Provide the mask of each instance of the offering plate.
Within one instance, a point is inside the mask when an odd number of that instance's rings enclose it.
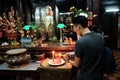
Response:
[[[54,59],[54,62],[53,59],[50,59],[48,62],[49,65],[54,66],[59,66],[64,64],[65,62],[65,60],[61,59],[61,61],[57,60],[59,59]]]
[[[70,43],[63,42],[62,44],[65,45],[70,45]]]

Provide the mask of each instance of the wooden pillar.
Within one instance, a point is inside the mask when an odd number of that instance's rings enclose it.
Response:
[[[22,10],[23,12],[22,6],[23,8],[22,4],[22,0],[17,0],[16,3],[16,7],[17,11],[21,12]]]
[[[22,6],[24,7],[22,7],[24,14],[24,20],[25,24],[29,24],[30,21],[31,23],[32,17],[32,12],[31,5],[32,7],[31,2],[30,0],[22,0]]]

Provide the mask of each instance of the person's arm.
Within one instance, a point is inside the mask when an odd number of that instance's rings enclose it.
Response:
[[[69,54],[66,54],[62,57],[66,60],[64,61],[71,63],[74,67],[78,68],[80,64],[80,58],[75,56],[75,59],[73,60],[71,60]]]
[[[80,64],[80,58],[79,58],[75,56],[75,60],[74,61],[72,60],[68,60],[68,62],[72,64],[74,67],[78,68]]]

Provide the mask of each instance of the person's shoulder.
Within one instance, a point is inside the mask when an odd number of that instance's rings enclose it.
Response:
[[[97,35],[101,36],[103,34],[96,32],[92,31],[91,34]]]
[[[84,41],[84,38],[80,38],[80,39],[76,41],[76,44],[80,44],[84,43],[85,39]]]

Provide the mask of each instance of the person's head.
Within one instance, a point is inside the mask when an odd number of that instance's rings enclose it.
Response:
[[[72,21],[74,25],[73,26],[74,31],[78,34],[79,34],[83,33],[81,32],[84,31],[84,29],[88,28],[88,19],[86,17],[82,16],[78,16],[74,18],[73,19]]]
[[[88,19],[84,16],[78,16],[74,18],[73,19],[72,21],[74,25],[80,25],[84,28],[88,27]]]

